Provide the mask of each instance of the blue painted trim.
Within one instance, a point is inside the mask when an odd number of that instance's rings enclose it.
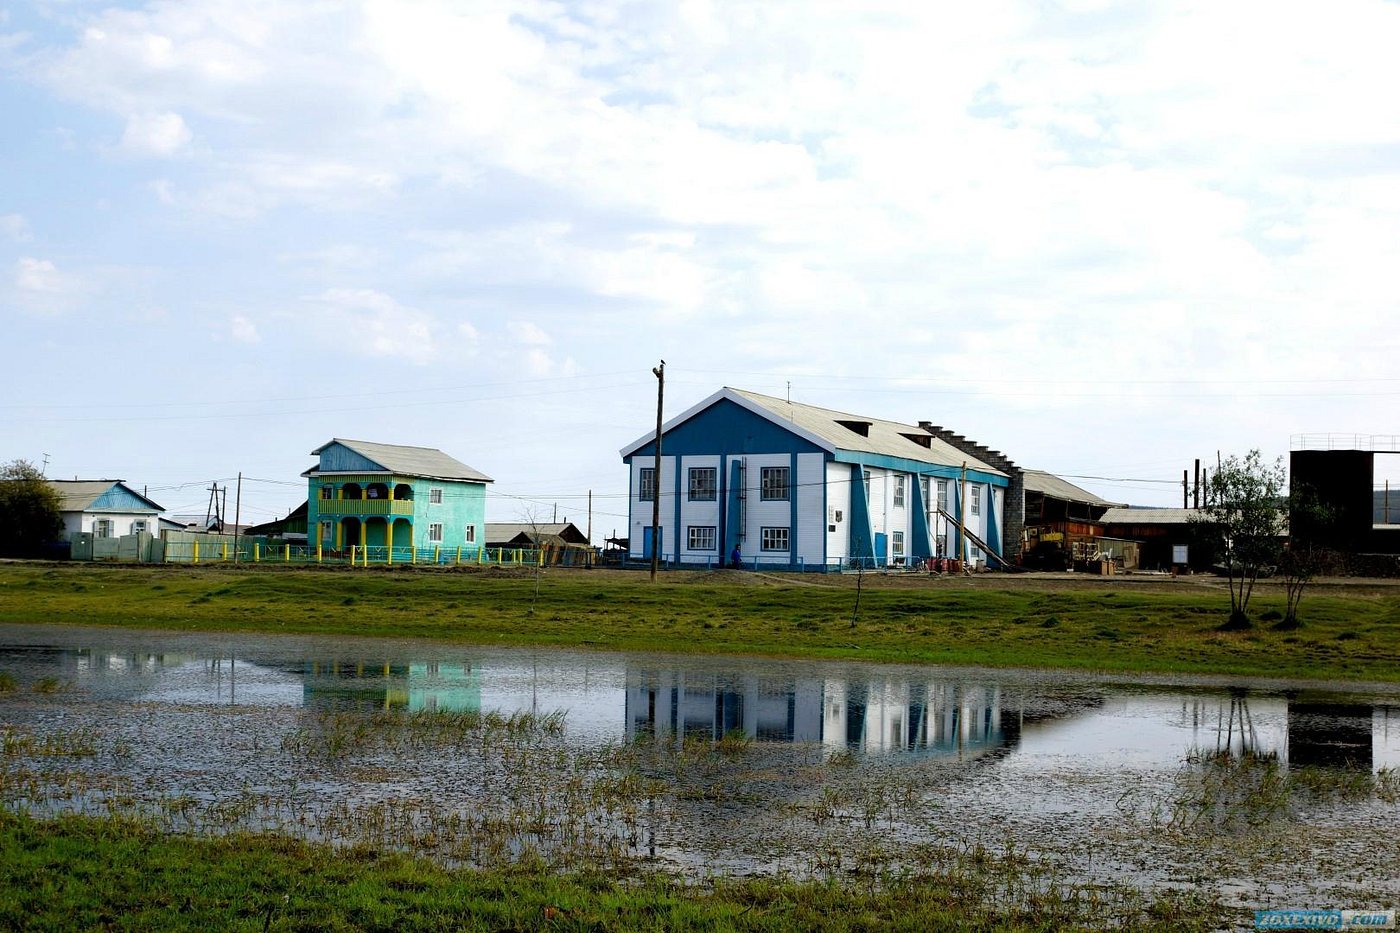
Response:
[[[849,553],[849,559],[867,561],[873,566],[875,558],[874,538],[867,492],[863,477],[863,467],[857,463],[851,465],[852,477]]]
[[[821,500],[821,558],[823,570],[827,567],[829,556],[829,534],[828,529],[830,512],[829,493],[829,485],[825,460],[822,465]]]
[[[739,521],[740,509],[740,499],[742,462],[740,457],[734,456],[729,458],[730,476],[729,496],[727,506],[729,512],[728,535],[726,539],[724,556],[727,561],[735,546],[740,546],[741,542],[742,528]]]
[[[681,555],[681,514],[682,506],[681,487],[683,470],[681,456],[673,456],[675,480],[675,491],[674,496],[675,500],[674,515],[675,519],[674,528],[675,545],[673,551],[674,558],[679,562]],[[663,444],[663,466],[664,462],[664,442]]]
[[[997,557],[1004,559],[1000,530],[996,513],[995,498],[989,488],[987,492],[987,533],[985,539]]]
[[[798,456],[795,452],[790,455],[790,480],[789,485],[790,509],[790,523],[789,527],[790,539],[789,559],[795,566],[798,558]]]
[[[925,500],[919,476],[914,476],[912,500],[914,504],[914,512],[912,526],[912,539],[909,549],[909,557],[914,561],[922,561],[934,555],[931,532],[927,515],[927,504]]]
[[[911,459],[839,449],[833,458],[836,462],[853,463],[896,471],[947,478],[961,478],[961,467],[942,466]],[[972,469],[968,469],[967,475],[969,480],[1004,487],[1009,487],[1009,478]]]
[[[712,405],[687,419],[663,430],[662,453],[681,455],[713,455],[722,452],[734,455],[826,451],[785,427],[778,421],[758,415],[728,399],[719,399]],[[654,455],[654,438],[631,449],[623,459]]]

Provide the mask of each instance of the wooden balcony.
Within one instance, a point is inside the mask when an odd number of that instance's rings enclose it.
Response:
[[[413,516],[414,499],[319,499],[317,503],[317,511],[322,516]]]

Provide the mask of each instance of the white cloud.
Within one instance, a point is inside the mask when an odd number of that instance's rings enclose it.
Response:
[[[532,322],[526,321],[513,321],[508,324],[508,330],[516,341],[527,346],[536,347],[549,346],[554,340],[541,328]]]
[[[241,314],[235,314],[229,322],[229,331],[231,338],[238,342],[251,344],[260,342],[261,337],[253,321]]]
[[[16,213],[0,215],[0,233],[14,242],[27,242],[32,239],[27,220],[23,215]]]
[[[82,297],[84,288],[82,280],[77,276],[64,272],[51,260],[25,256],[17,260],[13,282],[14,298],[19,306],[32,313],[43,315],[57,315],[71,310]]]
[[[40,294],[56,294],[64,290],[65,283],[56,266],[52,261],[36,259],[32,257],[23,257],[16,263],[16,287],[22,291]]]
[[[401,359],[416,365],[425,365],[439,357],[439,347],[435,338],[436,320],[426,312],[404,306],[388,295],[374,290],[341,288],[330,290],[310,301],[314,309],[311,315],[318,335],[337,334],[337,344],[350,352],[363,355]]]
[[[172,112],[134,114],[128,117],[120,146],[121,150],[129,155],[160,158],[167,158],[177,155],[187,147],[193,137],[191,132],[180,115]]]

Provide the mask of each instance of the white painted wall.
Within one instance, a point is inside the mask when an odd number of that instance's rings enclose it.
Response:
[[[150,511],[137,512],[131,511],[107,511],[103,512],[62,512],[63,530],[65,539],[70,539],[74,534],[82,532],[94,533],[97,520],[110,520],[112,524],[111,537],[119,537],[135,533],[134,522],[145,521],[147,533],[155,534],[159,533],[158,522],[158,513]]]
[[[651,527],[653,502],[639,500],[641,469],[654,467],[654,457],[636,457],[631,464],[631,495],[629,501],[629,556],[639,559],[644,555],[645,529]],[[677,535],[675,516],[675,481],[677,465],[675,457],[663,455],[657,483],[660,506],[661,546],[660,552],[663,558],[673,559],[677,553],[676,543]]]
[[[761,473],[763,467],[776,467],[791,466],[791,455],[785,454],[747,455],[744,484],[746,493],[745,535],[742,547],[743,560],[748,563],[757,558],[760,563],[764,561],[787,564],[789,560],[789,552],[765,552],[761,550],[761,528],[766,527],[779,527],[790,528],[792,521],[792,506],[790,500],[766,501],[761,500]],[[796,478],[789,475],[790,485]]]
[[[826,556],[829,563],[844,563],[849,557],[850,513],[852,464],[834,462],[825,464],[827,520]]]
[[[796,553],[806,567],[819,567],[823,565],[826,534],[825,456],[820,453],[798,454],[796,483],[798,528],[793,531],[796,536]]]
[[[725,497],[719,491],[726,486],[720,456],[686,456],[681,459],[681,526],[679,530],[679,547],[682,561],[703,563],[707,561],[720,562],[724,542],[720,535],[720,519],[725,503]],[[691,501],[689,497],[689,471],[693,468],[713,468],[716,472],[716,492],[714,500]],[[689,526],[705,526],[714,528],[715,546],[709,550],[690,550],[688,533]]]

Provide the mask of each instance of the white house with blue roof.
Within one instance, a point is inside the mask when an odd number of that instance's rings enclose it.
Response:
[[[159,533],[158,523],[162,507],[129,487],[122,480],[45,480],[60,498],[59,508],[64,527],[64,537],[71,540],[77,533],[90,533],[99,538],[112,538],[141,533]]]
[[[736,545],[746,566],[815,570],[843,566],[902,566],[941,556],[977,560],[1001,557],[1006,497],[1014,476],[987,459],[1015,469],[1004,457],[970,443],[956,446],[947,439],[965,440],[924,422],[917,426],[835,411],[725,387],[663,425],[660,476],[655,467],[655,435],[651,432],[619,451],[629,470],[629,555],[639,560],[652,556],[652,503],[660,496],[660,555],[668,562],[693,565],[726,565]]]

